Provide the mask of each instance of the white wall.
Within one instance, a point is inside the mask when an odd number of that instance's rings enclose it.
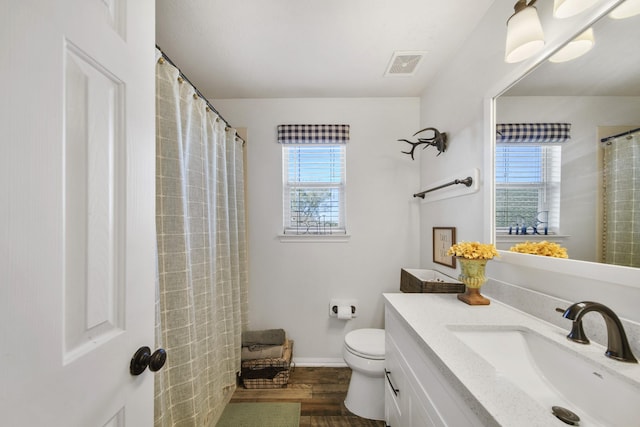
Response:
[[[419,261],[419,204],[412,196],[419,188],[419,162],[400,152],[409,146],[396,140],[409,137],[419,128],[419,98],[369,98],[365,99],[252,99],[216,100],[215,105],[234,126],[247,128],[247,182],[249,241],[249,323],[251,329],[284,328],[295,342],[294,357],[298,364],[342,363],[341,353],[344,334],[352,329],[368,327],[383,327],[382,292],[399,291],[399,276],[401,267],[416,267]],[[347,243],[330,242],[314,243],[283,243],[277,237],[282,231],[282,148],[276,143],[276,126],[287,123],[345,123],[351,125],[351,140],[347,146],[347,226],[350,239]],[[328,317],[330,298],[354,298],[358,300],[358,318],[348,321]]]
[[[433,226],[457,226],[457,240],[492,241],[491,220],[488,214],[492,198],[491,173],[488,158],[492,155],[490,118],[488,114],[491,97],[496,95],[544,58],[544,52],[520,64],[506,64],[503,59],[506,27],[505,23],[513,11],[513,0],[496,0],[463,47],[424,92],[421,98],[421,127],[433,126],[450,134],[450,150],[438,158],[423,155],[421,161],[421,187],[450,175],[452,171],[476,167],[481,170],[481,193],[424,205],[420,212],[421,236],[421,267],[438,269],[446,273],[455,274],[451,269],[432,263],[431,230]],[[640,321],[640,313],[632,302],[640,300],[640,270],[619,268],[603,280],[592,275],[590,280],[581,280],[582,271],[592,271],[592,266],[584,266],[578,261],[561,260],[566,263],[550,270],[543,261],[530,267],[499,261],[489,263],[487,273],[492,279],[518,285],[571,301],[591,299],[610,305],[615,311],[631,320]],[[564,20],[552,19],[552,2],[536,2],[545,32],[548,48],[557,47],[577,33],[614,3],[610,0],[601,0],[596,6],[576,17]],[[593,263],[593,272],[610,270]],[[620,283],[626,292],[617,292]]]
[[[597,126],[640,125],[640,97],[587,97],[519,96],[517,97],[500,97],[496,103],[497,116],[496,121],[500,123],[563,122],[571,123],[571,140],[562,145],[562,164],[560,233],[570,236],[561,243],[566,247],[570,258],[588,261],[599,261],[600,248],[599,225],[600,219],[597,214],[600,205],[599,190],[602,184],[600,179],[601,173],[600,143],[597,137]]]
[[[425,268],[435,268],[447,274],[455,274],[454,270],[432,262],[431,229],[436,226],[456,226],[457,241],[483,241],[487,232],[488,221],[485,217],[487,199],[486,194],[486,180],[484,164],[486,146],[484,116],[487,91],[508,72],[503,60],[505,22],[513,10],[512,1],[496,0],[478,26],[450,63],[444,67],[436,79],[430,83],[421,98],[421,127],[432,126],[449,133],[449,146],[448,151],[437,158],[423,155],[421,159],[421,188],[428,188],[432,183],[451,176],[457,172],[472,168],[479,168],[481,191],[470,195],[424,204],[420,214],[422,232],[421,241],[421,266]]]

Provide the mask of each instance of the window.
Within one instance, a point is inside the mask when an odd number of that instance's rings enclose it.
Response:
[[[282,144],[283,160],[283,224],[284,234],[295,235],[319,235],[346,234],[345,219],[345,164],[346,144],[349,139],[349,125],[318,124],[320,125],[278,125],[278,142]]]
[[[337,233],[345,233],[344,207],[345,203],[345,145],[336,145],[319,144],[315,145],[294,146],[288,145],[283,146],[283,161],[284,179],[283,188],[284,210],[284,234],[310,234],[321,235]]]
[[[529,226],[537,227],[540,234],[544,234],[544,227],[550,232],[557,233],[559,226],[561,147],[556,145],[509,145],[497,144],[496,149],[495,179],[496,187],[496,229],[500,232],[508,232],[510,228],[516,227]]]

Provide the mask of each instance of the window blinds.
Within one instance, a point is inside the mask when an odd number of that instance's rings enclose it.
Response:
[[[331,234],[337,232],[344,232],[343,208],[344,204],[344,146],[324,145],[326,146],[284,146],[283,151],[285,168],[284,203],[284,222],[285,234]]]
[[[561,148],[557,146],[503,146],[496,146],[495,167],[496,197],[496,228],[505,230],[513,226],[535,226],[540,222],[544,222],[543,227],[557,232],[559,222]]]

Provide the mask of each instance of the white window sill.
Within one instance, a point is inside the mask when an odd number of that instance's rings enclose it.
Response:
[[[338,234],[324,235],[306,234],[302,235],[288,234],[279,234],[278,237],[281,243],[324,243],[328,242],[335,243],[341,243],[348,242],[351,236],[348,234]]]
[[[550,241],[563,241],[570,237],[569,235],[547,234],[549,235],[539,234],[518,234],[520,235],[512,234],[506,234],[496,233],[496,242],[517,242],[529,240],[530,241],[541,241],[545,240]]]

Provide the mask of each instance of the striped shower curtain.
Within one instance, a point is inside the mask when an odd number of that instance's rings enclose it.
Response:
[[[241,332],[247,325],[247,260],[245,226],[242,140],[217,117],[172,64],[160,57],[156,69],[156,204],[158,271],[156,306],[156,346],[167,349],[167,366],[156,375],[155,392],[155,426],[209,426],[216,422],[235,388],[236,374],[240,368]]]
[[[604,214],[603,237],[603,262],[617,265],[633,267],[640,267],[640,136],[640,132],[634,133],[607,140],[604,146],[603,190]]]

